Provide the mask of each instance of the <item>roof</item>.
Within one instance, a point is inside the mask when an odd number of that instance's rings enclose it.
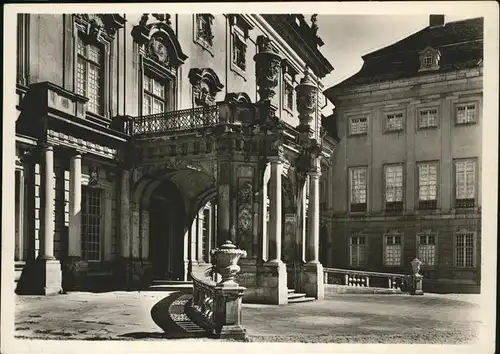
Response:
[[[359,72],[334,87],[336,88],[394,80],[417,76],[464,69],[482,65],[483,53],[483,18],[470,19],[446,23],[444,26],[434,27],[429,26],[391,45],[363,56],[364,64]],[[441,57],[439,69],[426,72],[419,72],[420,64],[418,53],[422,51],[428,47],[440,50]]]

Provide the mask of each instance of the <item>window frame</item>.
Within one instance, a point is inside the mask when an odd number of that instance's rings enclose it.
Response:
[[[434,269],[438,267],[439,263],[438,251],[439,249],[439,237],[438,232],[431,230],[422,230],[416,233],[416,237],[415,241],[416,245],[416,254],[418,259],[423,262],[421,265],[422,268],[427,269]],[[424,236],[426,237],[433,236],[434,238],[434,264],[430,265],[428,263],[424,262],[420,252],[420,247],[421,243],[419,238]]]
[[[401,267],[403,266],[404,250],[404,234],[398,231],[390,231],[383,234],[383,266],[386,268],[396,268]],[[400,250],[399,264],[395,265],[396,264],[392,265],[387,264],[387,261],[386,246],[392,246],[387,244],[387,238],[390,237],[397,237],[399,236],[400,238],[400,242],[399,244],[401,249]]]
[[[386,112],[384,114],[384,125],[383,130],[384,134],[400,133],[404,133],[405,131],[406,119],[405,111],[403,110],[396,110],[398,111],[394,111]],[[395,119],[397,115],[401,115],[401,128],[397,129],[390,129],[388,126],[388,122],[389,116],[394,116]]]
[[[349,249],[348,253],[349,255],[349,266],[352,268],[361,268],[367,265],[368,263],[368,239],[366,235],[362,233],[355,233],[357,232],[350,234],[349,239],[348,247]],[[357,244],[353,244],[352,241],[355,238],[360,239],[361,237],[364,241],[362,245],[364,250],[363,251],[363,258],[364,256],[363,263],[358,262],[360,258],[359,255],[359,248],[361,244],[358,242]],[[357,264],[353,264],[352,254],[353,246],[354,245],[356,245],[358,250],[357,254],[357,258],[358,260]]]
[[[347,126],[348,137],[356,137],[367,136],[368,134],[369,127],[368,116],[366,115],[361,115],[357,116],[350,116],[348,119],[348,128]],[[358,119],[364,119],[366,122],[364,131],[360,133],[353,133],[352,125],[352,121]]]
[[[416,167],[415,175],[416,187],[416,197],[415,195],[416,204],[415,206],[417,210],[422,211],[434,211],[439,208],[440,192],[439,184],[440,182],[440,168],[438,160],[431,160],[429,161],[417,161],[415,165]],[[435,191],[436,196],[436,200],[420,200],[420,191],[421,187],[420,182],[420,165],[434,165],[436,168],[436,193]],[[425,202],[427,201],[434,201],[434,207],[424,208],[426,207],[421,207],[421,202]]]
[[[459,229],[453,233],[453,268],[455,269],[468,270],[472,270],[477,268],[477,234],[475,231],[464,229]],[[457,263],[458,254],[457,251],[457,236],[461,235],[465,235],[467,234],[472,235],[472,266],[469,267],[465,266],[466,262],[465,254],[464,257],[464,266],[458,266]],[[466,255],[466,248],[464,245],[464,252]],[[464,242],[465,244],[465,239]]]
[[[463,158],[453,159],[453,183],[452,204],[454,210],[462,210],[473,209],[478,208],[479,204],[478,195],[479,191],[478,190],[478,177],[479,173],[478,168],[478,157],[472,157],[470,158]],[[457,199],[457,163],[462,162],[468,162],[474,162],[474,191],[473,206],[468,206],[462,207],[457,205],[457,200],[466,200],[471,198],[461,199]]]
[[[282,98],[283,102],[283,106],[282,104],[283,109],[291,115],[295,114],[294,113],[294,109],[296,101],[295,88],[295,87],[293,79],[290,75],[285,73],[282,77],[283,77],[283,96]],[[289,98],[287,94],[287,86],[290,87],[291,97],[291,107],[288,106],[288,102]]]
[[[435,106],[421,107],[417,108],[416,115],[417,123],[416,121],[417,131],[422,130],[426,130],[435,129],[439,128],[440,124],[439,123],[440,115],[440,111],[439,106]],[[430,111],[432,110],[436,110],[436,116],[435,125],[423,126],[421,126],[420,121],[421,123],[420,118],[421,112],[426,111]]]
[[[166,84],[164,79],[159,79],[156,75],[152,75],[148,72],[144,72],[142,76],[142,95],[141,116],[144,116],[164,113],[169,111],[169,99],[171,95],[169,84]],[[149,96],[154,104],[154,100],[161,101],[163,105],[163,112],[149,113],[145,114],[144,109],[144,103],[145,96]],[[145,78],[152,80],[154,86],[154,81],[160,84],[164,91],[164,97],[159,96],[154,93],[154,89],[153,87],[153,91],[146,90],[145,85]]]
[[[348,197],[349,213],[368,213],[368,206],[369,198],[368,200],[369,193],[368,189],[369,185],[369,171],[368,166],[365,165],[361,166],[351,166],[347,168],[348,174]],[[365,169],[365,197],[366,203],[352,203],[352,171],[358,169]],[[364,210],[352,210],[352,205],[356,205],[359,204],[365,204]]]
[[[90,263],[100,263],[104,261],[105,257],[104,253],[105,249],[105,226],[104,219],[103,215],[105,211],[105,205],[104,201],[105,191],[103,187],[97,186],[93,186],[81,184],[82,202],[82,215],[80,235],[81,235],[81,255],[82,259]],[[99,246],[98,244],[99,252],[99,259],[89,259],[87,253],[85,255],[83,225],[84,227],[84,209],[83,204],[84,200],[85,190],[98,191],[99,195],[99,222],[100,220],[99,229]]]
[[[454,104],[454,110],[453,112],[454,116],[454,120],[455,126],[467,126],[477,124],[479,119],[478,120],[479,112],[479,102],[474,100],[469,101],[459,102],[458,102]],[[460,122],[458,120],[458,112],[459,108],[464,107],[470,106],[473,105],[474,107],[474,117],[472,121]]]
[[[193,41],[205,50],[210,53],[211,56],[214,57],[214,48],[215,30],[214,32],[215,23],[214,19],[215,19],[214,15],[207,13],[198,13],[193,15]],[[205,22],[206,20],[211,28],[212,40],[210,44],[206,39],[199,35],[199,23],[198,21],[200,16],[205,16]]]
[[[86,109],[86,117],[101,124],[108,124],[111,119],[112,112],[111,95],[113,91],[112,84],[112,80],[111,76],[113,71],[111,58],[113,57],[113,52],[112,39],[106,39],[104,35],[100,35],[95,38],[91,38],[87,35],[85,26],[77,21],[74,21],[72,50],[73,52],[73,69],[72,78],[74,91],[76,94],[77,88],[77,80],[78,50],[78,40],[80,35],[84,39],[84,43],[89,44],[89,43],[101,46],[102,53],[101,84],[102,93],[101,96],[101,102],[102,108],[100,113],[93,112]]]
[[[383,177],[382,175],[383,181],[383,187],[384,185],[383,192],[384,210],[387,214],[387,212],[401,212],[405,210],[405,200],[406,202],[405,194],[406,178],[405,167],[405,163],[392,163],[390,164],[384,164],[382,169]],[[402,197],[402,201],[387,202],[387,186],[386,169],[390,167],[400,167],[402,171],[402,185],[401,187],[402,191],[401,193]],[[388,208],[388,203],[400,203],[402,208]]]
[[[241,30],[238,26],[234,25],[232,28],[231,32],[230,51],[230,55],[231,69],[240,76],[246,80],[247,66],[248,65],[247,60],[247,52],[248,48],[247,39],[248,38],[245,34],[243,30]],[[238,65],[235,61],[235,55],[236,41],[238,41],[242,44],[244,61],[245,67],[243,68]]]

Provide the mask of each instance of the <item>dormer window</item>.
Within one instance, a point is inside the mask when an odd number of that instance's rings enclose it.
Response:
[[[439,69],[440,55],[440,51],[436,49],[429,47],[428,47],[419,53],[420,65],[420,70],[418,71],[426,71],[437,70]]]

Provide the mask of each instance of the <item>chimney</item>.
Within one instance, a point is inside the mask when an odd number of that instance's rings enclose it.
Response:
[[[444,26],[445,22],[445,16],[443,15],[431,14],[429,18],[429,27],[433,28],[434,27],[439,27]]]

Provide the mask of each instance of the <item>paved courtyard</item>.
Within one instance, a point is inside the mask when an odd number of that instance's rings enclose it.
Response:
[[[320,301],[279,306],[243,304],[243,322],[251,341],[339,343],[463,343],[473,340],[480,322],[478,296],[448,296],[426,295],[422,296],[396,295],[354,295],[350,294]],[[189,323],[181,311],[187,297],[179,292],[151,291],[146,292],[123,292],[95,293],[77,292],[56,296],[16,296],[15,334],[17,338],[36,339],[121,340],[144,339],[148,340],[177,339],[203,341],[215,341],[204,337],[199,328]]]

